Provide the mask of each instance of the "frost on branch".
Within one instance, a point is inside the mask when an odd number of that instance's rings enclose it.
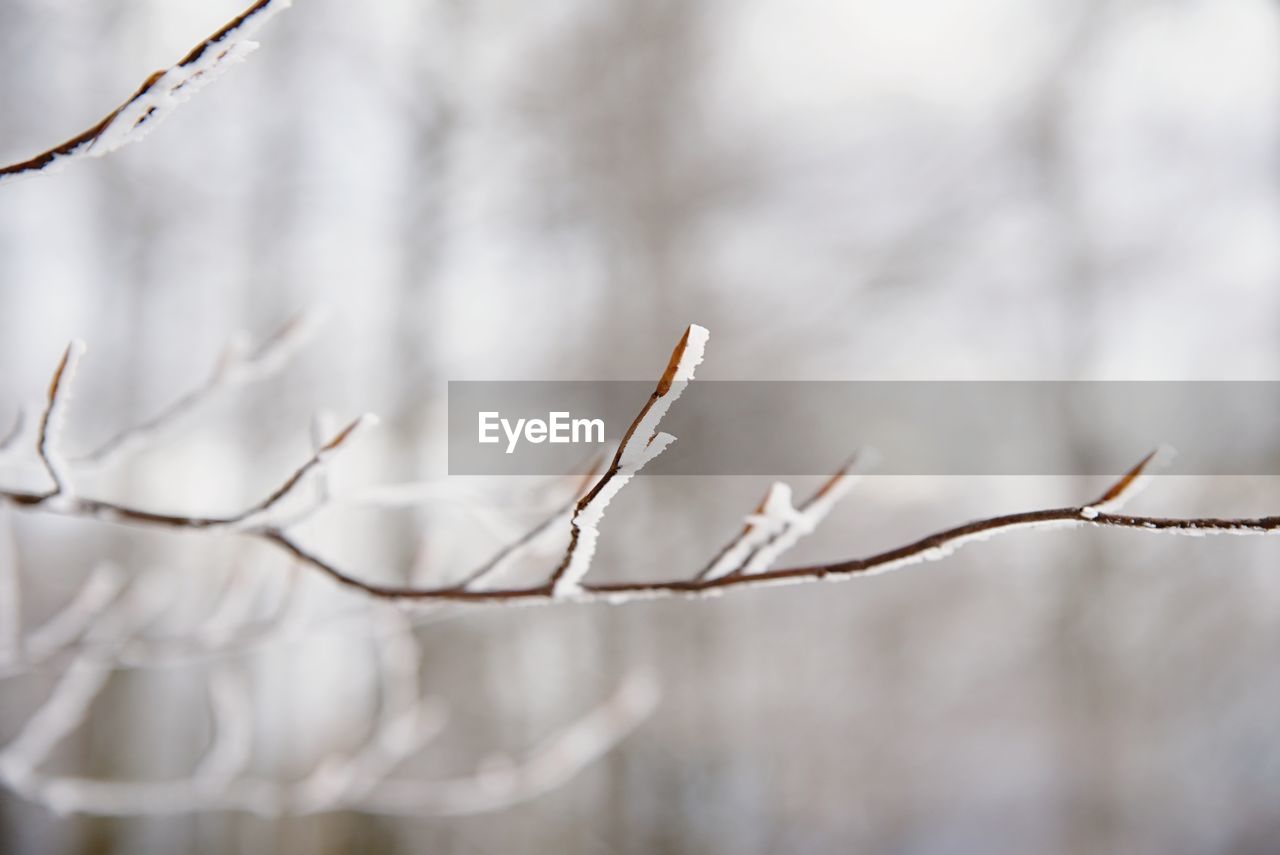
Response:
[[[1091,503],[1011,513],[961,524],[872,555],[804,566],[775,568],[776,560],[818,525],[853,484],[854,462],[840,470],[804,503],[794,507],[788,486],[775,484],[739,533],[701,572],[654,581],[592,583],[586,579],[599,534],[599,524],[608,501],[648,462],[660,454],[674,438],[657,430],[661,419],[679,397],[703,355],[708,333],[692,325],[680,340],[656,388],[626,432],[603,475],[576,500],[497,553],[492,559],[453,583],[423,587],[380,584],[343,569],[301,543],[293,527],[322,509],[355,505],[400,506],[430,500],[443,492],[437,484],[408,484],[366,487],[344,498],[324,488],[326,468],[370,418],[359,419],[325,442],[266,498],[235,514],[218,516],[195,516],[166,513],[71,493],[67,487],[79,461],[64,462],[55,443],[65,403],[65,385],[77,351],[72,347],[57,372],[41,422],[40,456],[56,487],[50,492],[34,493],[0,487],[0,500],[22,511],[39,511],[128,526],[199,531],[225,530],[276,548],[304,568],[379,601],[520,604],[561,600],[623,602],[656,597],[716,595],[726,590],[855,578],[945,558],[962,545],[1017,531],[1053,527],[1105,527],[1200,536],[1225,533],[1253,535],[1280,532],[1280,516],[1223,519],[1139,516],[1113,512],[1146,482],[1150,469],[1168,453],[1149,455]],[[505,560],[567,519],[570,546],[543,582],[511,587],[495,586],[494,578]],[[311,502],[298,511],[290,499],[302,495],[301,485],[316,481]],[[153,430],[129,430],[124,435],[153,436]]]
[[[659,456],[676,438],[657,430],[659,423],[682,393],[704,356],[709,330],[695,324],[688,327],[672,354],[668,365],[655,390],[622,439],[609,468],[601,479],[579,502],[571,520],[571,540],[564,559],[552,576],[552,594],[556,597],[572,596],[580,591],[580,583],[589,570],[599,536],[599,525],[608,504],[642,467]]]
[[[851,489],[858,477],[853,473],[860,458],[855,456],[797,508],[792,506],[792,489],[787,483],[774,482],[753,513],[747,516],[743,529],[697,576],[697,580],[715,580],[730,576],[764,572],[806,535],[813,533],[834,507]]]
[[[398,769],[446,725],[442,709],[420,686],[421,664],[407,603],[550,603],[559,600],[624,602],[666,596],[708,596],[735,589],[851,579],[944,558],[961,546],[1006,533],[1049,527],[1115,527],[1141,532],[1263,534],[1280,531],[1280,516],[1228,519],[1136,516],[1115,511],[1134,496],[1167,452],[1152,453],[1087,504],[1017,512],[964,523],[872,555],[806,566],[774,568],[780,557],[824,520],[853,484],[857,458],[836,472],[813,495],[796,505],[789,485],[774,484],[734,538],[700,573],[655,581],[594,583],[586,580],[604,506],[623,484],[672,441],[658,426],[702,358],[707,332],[694,325],[682,336],[662,377],[598,479],[593,471],[575,489],[572,500],[459,582],[438,587],[394,587],[363,580],[301,546],[292,527],[324,507],[344,506],[327,483],[327,469],[371,419],[365,416],[313,441],[314,452],[265,498],[230,516],[190,516],[132,507],[70,490],[83,458],[64,457],[59,447],[70,382],[81,348],[69,347],[56,370],[40,420],[35,453],[54,483],[52,491],[34,493],[0,487],[0,502],[19,512],[42,512],[121,525],[203,532],[218,530],[272,547],[292,559],[290,573],[272,576],[280,590],[271,597],[260,596],[258,577],[235,571],[222,591],[199,601],[203,611],[180,632],[159,636],[152,624],[172,606],[172,576],[160,587],[154,573],[126,580],[120,572],[104,565],[41,626],[25,629],[15,608],[0,609],[1,679],[40,669],[61,675],[57,686],[0,754],[0,785],[54,810],[110,815],[235,809],[274,814],[350,809],[394,813],[462,813],[496,809],[558,786],[636,726],[655,702],[652,683],[634,679],[592,713],[517,760],[486,764],[475,774],[444,781],[425,781],[399,775]],[[327,751],[301,779],[285,781],[258,776],[253,770],[252,685],[220,661],[208,668],[208,705],[214,738],[188,777],[178,781],[106,781],[47,774],[49,754],[89,716],[91,706],[116,669],[201,664],[306,632],[292,607],[299,579],[325,579],[360,593],[354,618],[375,644],[370,670],[378,678],[378,719],[345,750]],[[564,557],[543,581],[522,587],[495,587],[496,572],[507,558],[565,522],[572,540]],[[391,496],[374,487],[370,504],[397,504],[433,495],[434,485],[397,485]],[[0,582],[11,605],[21,596],[21,568],[9,561]],[[121,436],[150,440],[185,404]],[[236,348],[224,365],[261,367],[270,362]],[[229,384],[214,383],[194,399]]]
[[[296,641],[319,628],[314,614],[306,624],[294,608],[300,573],[262,577],[236,565],[215,592],[196,585],[174,585],[172,575],[158,570],[130,578],[104,564],[43,624],[24,630],[17,604],[23,574],[15,559],[0,566],[0,587],[9,607],[0,609],[0,680],[39,670],[60,675],[51,693],[0,752],[0,787],[58,813],[133,815],[235,810],[277,815],[347,810],[418,815],[468,813],[499,809],[558,787],[617,743],[649,714],[657,697],[653,682],[628,678],[615,695],[522,758],[480,765],[474,774],[430,782],[399,771],[447,725],[444,707],[421,686],[422,657],[409,612],[383,600],[364,597],[342,616],[343,625],[370,641],[378,695],[372,727],[360,725],[349,747],[321,751],[309,773],[289,781],[261,775],[253,765],[257,728],[253,684],[226,659],[282,641]],[[242,346],[230,349],[210,382],[144,424],[124,430],[102,456],[64,457],[59,446],[71,381],[82,347],[69,347],[56,368],[41,418],[36,455],[55,483],[54,490],[36,495],[0,489],[3,504],[123,524],[140,523],[204,531],[220,529],[269,542],[333,501],[327,475],[334,462],[376,418],[365,415],[334,431],[317,418],[313,453],[263,499],[228,517],[179,517],[86,498],[69,490],[73,473],[116,458],[122,448],[153,442],[163,428],[234,377],[249,378],[287,352],[282,334],[253,353]],[[211,741],[186,778],[159,781],[95,779],[45,772],[59,744],[91,718],[93,705],[118,669],[141,668],[205,668]],[[170,613],[188,618],[178,632],[157,630]],[[426,495],[421,485],[402,485],[405,495]],[[475,575],[477,583],[500,562],[496,560]],[[180,601],[194,596],[196,612]],[[263,579],[277,583],[265,592]]]
[[[258,47],[258,43],[249,39],[266,21],[291,4],[291,0],[259,0],[244,12],[194,48],[180,62],[168,69],[154,72],[133,95],[97,124],[66,142],[24,161],[0,167],[0,185],[32,175],[56,171],[71,160],[87,157],[101,157],[129,143],[142,139],[176,108]]]

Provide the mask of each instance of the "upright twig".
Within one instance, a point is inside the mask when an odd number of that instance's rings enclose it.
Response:
[[[570,543],[560,564],[553,572],[550,583],[553,596],[564,597],[578,594],[594,555],[599,534],[598,526],[608,504],[642,467],[662,453],[676,438],[657,430],[659,423],[682,393],[703,358],[709,331],[697,325],[689,325],[675,349],[657,386],[624,435],[608,469],[588,493],[579,500],[571,520]]]
[[[40,423],[37,446],[39,457],[54,486],[49,498],[66,499],[72,495],[71,471],[59,447],[60,434],[64,426],[69,397],[74,375],[86,346],[77,340],[68,345],[55,371],[49,387],[47,401]]]

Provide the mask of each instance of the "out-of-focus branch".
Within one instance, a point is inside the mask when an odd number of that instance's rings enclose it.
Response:
[[[10,512],[0,512],[0,663],[21,658],[24,632],[22,608],[23,594],[20,561],[17,551]]]
[[[214,662],[207,675],[207,700],[211,739],[187,778],[157,781],[101,780],[44,772],[58,745],[90,719],[93,704],[108,685],[126,647],[141,640],[157,617],[172,607],[155,574],[140,576],[121,594],[121,575],[105,566],[94,571],[68,606],[29,636],[23,650],[46,658],[78,645],[75,655],[60,671],[51,692],[6,745],[0,746],[0,786],[55,812],[100,815],[159,815],[188,812],[245,811],[271,816],[311,814],[339,810],[416,815],[466,813],[494,810],[537,796],[564,783],[620,741],[651,712],[658,696],[650,678],[629,677],[615,696],[517,761],[482,765],[476,773],[446,780],[427,781],[395,773],[445,729],[447,715],[441,703],[424,691],[422,653],[409,612],[378,601],[364,601],[363,615],[376,679],[377,715],[351,748],[324,753],[310,773],[290,781],[265,777],[254,771],[255,716],[252,687],[238,666],[225,659]],[[218,598],[194,635],[204,637],[214,633],[230,640],[236,626],[252,619],[247,607],[227,603],[252,599],[256,589],[232,573],[227,584],[251,593],[238,595],[231,589]]]
[[[76,468],[96,470],[119,462],[133,452],[154,443],[197,410],[218,393],[265,380],[277,374],[312,337],[322,321],[322,313],[312,310],[298,313],[256,347],[252,347],[245,336],[237,335],[227,344],[207,379],[200,385],[187,392],[150,417],[117,433],[85,455],[72,459]],[[325,438],[333,434],[328,431]]]
[[[26,411],[20,408],[16,413],[11,427],[0,437],[0,460],[16,449],[22,437],[26,424]]]
[[[33,800],[42,801],[46,798],[45,779],[37,770],[55,747],[84,721],[90,706],[109,680],[112,669],[109,664],[83,656],[77,658],[64,670],[50,695],[37,711],[27,719],[19,734],[0,751],[0,783]],[[87,633],[106,644],[122,641],[144,626],[154,613],[157,603],[145,588],[135,587],[90,617]]]
[[[365,741],[355,750],[328,755],[301,780],[281,781],[256,776],[251,772],[253,739],[252,696],[242,674],[225,666],[212,671],[208,686],[213,738],[189,778],[163,781],[102,780],[47,774],[40,768],[58,744],[83,723],[110,676],[110,665],[85,656],[76,659],[63,673],[51,694],[0,754],[0,783],[23,797],[59,813],[102,815],[157,815],[192,812],[245,811],[267,816],[300,815],[339,810],[411,815],[443,815],[492,811],[533,798],[562,785],[612,748],[651,713],[659,697],[653,679],[635,674],[599,707],[552,736],[519,761],[488,764],[472,775],[433,781],[392,777],[398,768],[442,731],[447,718],[438,703],[420,691],[420,652],[404,615],[395,632],[377,638],[382,711]]]
[[[22,637],[10,661],[0,662],[0,677],[29,670],[40,665],[70,647],[81,638],[94,620],[98,618],[125,588],[126,580],[123,574],[111,564],[102,564],[95,567],[67,604],[41,625]]]
[[[605,754],[649,716],[660,698],[655,679],[642,672],[628,677],[611,697],[584,717],[554,733],[521,760],[492,762],[477,775],[437,782],[398,780],[385,781],[366,796],[362,808],[370,812],[390,814],[411,814],[422,812],[437,815],[460,815],[496,811],[533,798],[562,786]]]
[[[674,439],[657,431],[659,423],[688,383],[702,355],[707,332],[691,326],[678,343],[657,386],[622,438],[607,467],[597,462],[570,501],[464,578],[448,586],[419,588],[376,585],[351,574],[301,544],[291,527],[336,503],[326,480],[328,468],[372,419],[361,416],[327,438],[313,437],[314,452],[261,500],[232,515],[196,517],[147,510],[80,495],[72,487],[76,464],[63,458],[59,441],[72,377],[81,348],[70,346],[55,371],[40,423],[36,452],[54,487],[40,494],[0,488],[0,501],[20,511],[41,511],[117,524],[195,532],[221,530],[273,546],[292,557],[294,570],[270,616],[259,618],[259,591],[233,574],[209,602],[206,615],[182,636],[157,637],[149,626],[168,605],[160,588],[137,578],[128,589],[117,570],[97,569],[63,609],[10,647],[0,678],[56,662],[66,664],[52,693],[0,755],[0,785],[57,811],[121,816],[235,809],[276,816],[345,809],[396,814],[454,814],[496,810],[559,786],[610,748],[650,712],[657,696],[652,681],[636,678],[600,707],[518,760],[486,764],[475,774],[438,782],[396,777],[397,769],[445,727],[444,713],[420,686],[420,652],[404,604],[428,602],[481,603],[622,602],[669,596],[708,596],[740,588],[846,579],[942,558],[966,543],[1017,530],[1054,526],[1090,526],[1192,534],[1280,532],[1280,516],[1240,519],[1143,517],[1118,513],[1166,455],[1153,452],[1087,504],[1011,514],[970,522],[865,558],[773,570],[776,560],[818,525],[853,485],[857,456],[796,507],[788,485],[774,484],[736,537],[699,574],[659,581],[595,583],[586,579],[604,508],[621,487]],[[324,756],[309,774],[291,782],[259,777],[252,771],[252,691],[241,675],[220,658],[211,670],[208,687],[213,739],[189,777],[175,781],[106,781],[47,774],[42,769],[54,748],[85,720],[95,699],[117,667],[228,653],[284,632],[297,569],[310,569],[371,596],[362,602],[377,665],[380,714],[354,748]],[[506,588],[491,585],[502,563],[558,524],[568,524],[569,547],[542,583]],[[173,418],[165,415],[123,435],[130,442],[150,437]],[[260,353],[233,364],[262,366]],[[165,412],[182,413],[194,405],[187,403]]]
[[[196,47],[169,69],[153,72],[133,95],[94,126],[61,144],[23,161],[0,167],[0,184],[30,176],[54,171],[70,160],[86,157],[99,157],[142,138],[179,105],[259,46],[248,38],[278,12],[291,4],[291,0],[259,0]]]

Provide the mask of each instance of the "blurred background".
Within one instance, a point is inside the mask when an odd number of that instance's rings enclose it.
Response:
[[[41,394],[68,338],[88,340],[66,436],[70,451],[85,451],[199,384],[238,329],[262,340],[301,309],[322,309],[328,321],[280,375],[225,395],[124,465],[85,478],[84,492],[190,514],[231,512],[263,496],[309,453],[308,423],[317,410],[384,417],[334,475],[345,486],[432,481],[412,508],[347,508],[306,529],[306,539],[367,579],[425,584],[459,575],[538,514],[555,479],[446,478],[447,380],[655,379],[686,323],[712,330],[704,379],[1280,379],[1280,5],[1262,0],[973,0],[740,0],[517,3],[498,0],[300,0],[259,34],[262,48],[136,145],[0,191],[0,422]],[[665,696],[653,717],[606,758],[554,792],[488,816],[384,818],[349,812],[280,821],[233,813],[129,819],[65,818],[0,791],[0,850],[7,852],[824,853],[828,852],[1267,853],[1279,841],[1280,586],[1275,545],[1261,538],[1174,539],[1100,530],[1015,534],[938,562],[844,585],[751,591],[709,601],[441,611],[416,627],[428,685],[452,713],[448,730],[400,775],[464,773],[493,750],[518,750],[588,708],[637,667],[656,673]],[[234,0],[0,0],[0,162],[21,160],[82,130],[241,9]],[[50,615],[102,558],[197,594],[287,572],[279,554],[231,539],[159,535],[0,510],[1,558],[23,572],[25,619]],[[978,515],[1081,502],[1105,486],[1095,478],[870,477],[786,563],[857,556]],[[363,708],[358,638],[336,623],[320,637],[230,652],[255,679],[255,763],[284,775],[306,768]],[[198,664],[118,671],[87,723],[50,760],[56,769],[99,777],[164,778],[187,770],[208,735]],[[694,573],[741,523],[768,479],[641,477],[610,507],[594,572],[600,578],[661,578]],[[1172,515],[1263,515],[1280,509],[1276,479],[1163,477],[1133,508]],[[10,739],[53,684],[50,668],[3,679],[0,740]],[[1064,412],[1060,432],[1041,439],[1087,460],[1088,413]],[[308,609],[339,612],[358,598],[312,579]],[[31,455],[0,470],[7,486],[39,486]],[[777,412],[776,443],[806,413]],[[555,548],[528,561],[532,578],[554,561]]]

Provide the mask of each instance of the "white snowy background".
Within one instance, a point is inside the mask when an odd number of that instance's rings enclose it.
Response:
[[[263,337],[301,308],[323,309],[327,323],[280,377],[221,398],[161,444],[91,483],[96,493],[190,513],[232,511],[272,486],[308,453],[307,423],[317,408],[384,419],[337,473],[347,486],[445,478],[445,383],[451,379],[655,379],[683,326],[695,321],[713,332],[700,377],[718,379],[1280,379],[1280,5],[1262,0],[909,0],[558,0],[387,0],[370,4],[301,0],[256,35],[263,48],[176,112],[143,142],[0,190],[0,422],[41,394],[68,339],[88,341],[67,431],[72,451],[87,449],[196,384],[237,329]],[[137,820],[62,819],[0,791],[0,850],[7,852],[551,852],[1266,853],[1279,838],[1280,562],[1268,539],[1179,539],[1078,531],[1018,535],[873,581],[738,594],[713,601],[467,612],[421,628],[429,682],[453,710],[450,735],[417,763],[424,773],[457,771],[494,748],[526,745],[643,665],[661,677],[665,701],[651,721],[596,767],[546,797],[487,817],[382,819],[347,813],[279,822],[232,814]],[[80,131],[241,9],[233,0],[0,0],[0,162],[21,160]],[[519,502],[537,483],[448,482],[415,512],[353,511],[311,536],[371,579],[418,582],[482,557],[521,521]],[[978,515],[1082,501],[1102,486],[1089,478],[866,478],[795,559],[851,557]],[[593,574],[653,578],[696,572],[768,485],[763,479],[641,479],[610,506]],[[250,574],[280,573],[282,561],[256,548],[7,514],[33,617],[53,607],[100,557],[212,590],[231,564]],[[124,675],[59,763],[88,775],[177,775],[199,750],[200,692],[162,668]],[[247,667],[278,669],[258,707],[259,755],[287,771],[330,735],[361,682],[340,629],[311,643],[252,653]],[[1141,497],[1142,509],[1173,515],[1280,513],[1275,479],[1167,479]],[[0,692],[0,740],[49,686],[36,675],[6,680]],[[1079,413],[1043,442],[1088,457],[1088,416]],[[778,413],[774,443],[805,413]],[[20,464],[0,471],[7,484],[31,476]]]

